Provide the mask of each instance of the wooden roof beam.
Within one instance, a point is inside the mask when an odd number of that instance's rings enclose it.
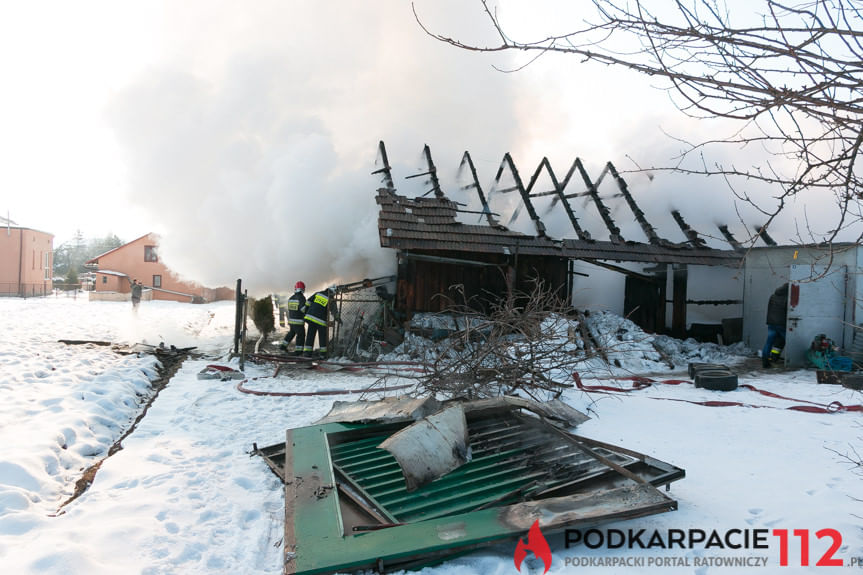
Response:
[[[473,183],[462,187],[463,191],[474,187],[479,198],[482,208],[483,213],[486,217],[488,224],[494,228],[500,225],[492,213],[488,203],[487,199],[479,181],[475,166],[468,151],[465,151],[458,169],[459,175],[466,164],[467,165],[471,175]]]
[[[389,190],[395,191],[395,188],[390,166],[384,142],[381,140],[379,143],[379,147],[378,156],[380,159],[383,167],[370,173],[373,175],[383,174],[383,182]]]
[[[547,171],[552,182],[554,189],[551,193],[556,195],[551,204],[549,211],[559,202],[562,204],[571,224],[579,239],[584,240],[590,240],[590,236],[580,225],[576,216],[563,192],[573,172],[572,168],[563,182],[559,182],[551,167],[548,158],[544,156],[527,186],[528,195],[529,194],[543,168]],[[545,193],[536,195],[547,195]]]
[[[699,235],[684,219],[678,210],[672,210],[671,215],[691,244],[695,247],[705,247],[706,243]]]
[[[513,176],[515,183],[515,187],[519,192],[524,206],[527,210],[530,217],[534,223],[538,236],[542,237],[546,237],[546,229],[544,224],[538,216],[527,192],[524,186],[519,173],[512,159],[511,155],[507,152],[504,156],[495,178],[495,184],[499,183],[503,173],[504,168],[508,167]],[[507,224],[508,227],[514,222],[519,212],[516,208]]]
[[[619,174],[611,162],[608,162],[603,172],[600,177],[600,181],[603,177],[606,170],[609,172],[615,180],[626,202],[649,241],[652,245],[661,245],[663,241],[656,232],[654,227],[648,222],[644,213],[637,204],[628,189],[628,186],[623,178]]]
[[[743,247],[736,239],[731,233],[727,225],[723,224],[718,226],[719,231],[722,233],[726,240],[732,247],[736,251],[742,251],[745,249]]]

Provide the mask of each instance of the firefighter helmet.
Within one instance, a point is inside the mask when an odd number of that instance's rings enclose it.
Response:
[[[303,291],[305,290],[305,286],[304,282],[300,281],[297,281],[295,285],[295,291]]]

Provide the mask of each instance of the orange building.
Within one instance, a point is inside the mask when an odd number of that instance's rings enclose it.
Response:
[[[13,225],[4,218],[0,218],[0,223],[4,224],[0,229],[0,296],[19,296],[24,297],[48,295],[52,292],[53,243],[53,234]]]
[[[90,299],[105,300],[128,300],[131,296],[131,282],[136,279],[145,286],[143,299],[151,299],[198,303],[234,298],[234,290],[226,287],[211,289],[194,282],[180,280],[160,259],[158,253],[158,237],[150,233],[100,255],[86,262],[85,267],[95,272],[95,285],[90,294]]]

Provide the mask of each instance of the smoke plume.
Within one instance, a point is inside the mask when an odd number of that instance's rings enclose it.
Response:
[[[419,152],[429,144],[445,185],[456,186],[455,171],[464,150],[470,151],[487,191],[504,153],[511,152],[525,180],[547,154],[560,178],[578,156],[595,179],[609,159],[621,170],[665,164],[679,151],[665,133],[708,134],[712,125],[687,123],[662,93],[634,74],[557,57],[542,58],[516,73],[499,73],[491,65],[514,68],[524,63],[507,55],[477,54],[458,50],[429,38],[416,23],[410,2],[387,0],[366,3],[263,1],[239,10],[232,4],[199,0],[165,5],[161,39],[164,57],[113,98],[107,115],[126,154],[133,203],[147,212],[160,236],[162,259],[181,275],[210,286],[231,285],[240,277],[253,295],[281,291],[303,279],[309,288],[393,273],[395,254],[379,246],[375,195],[379,182],[373,175],[378,140],[385,140],[399,191],[423,185],[403,178],[423,170]],[[723,182],[641,172],[625,176],[637,201],[664,238],[685,240],[668,212],[678,208],[691,226],[717,235],[716,223],[726,223],[744,240],[747,225],[761,224],[762,215],[738,204]],[[490,33],[479,3],[429,0],[413,3],[425,26],[453,35]],[[614,189],[606,189],[625,239],[645,240]],[[575,204],[581,223],[598,240],[607,236],[593,207]],[[573,235],[561,213],[548,216],[551,235]],[[494,208],[513,212],[517,195]],[[794,234],[792,223],[775,238],[784,242]],[[513,228],[531,232],[530,223],[518,220]]]

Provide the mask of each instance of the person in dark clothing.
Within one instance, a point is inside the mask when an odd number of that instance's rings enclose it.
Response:
[[[328,318],[331,314],[335,321],[340,321],[334,300],[335,288],[331,287],[314,294],[307,302],[307,308],[304,318],[306,325],[306,337],[303,349],[303,354],[311,357],[314,347],[315,338],[317,335],[319,344],[318,353],[325,357],[327,353],[328,333]]]
[[[787,311],[789,287],[786,283],[776,289],[769,299],[766,319],[768,335],[762,350],[762,366],[768,369],[771,365],[771,360],[777,360],[785,343]]]
[[[282,348],[287,350],[289,344],[296,338],[295,350],[302,352],[305,342],[306,332],[304,319],[307,307],[306,300],[304,293],[305,285],[303,281],[298,281],[295,285],[294,294],[287,299],[287,322],[289,327],[289,331],[285,336]]]
[[[137,310],[139,304],[141,300],[142,295],[142,291],[143,285],[136,279],[132,281],[131,292],[131,298],[133,309]]]

